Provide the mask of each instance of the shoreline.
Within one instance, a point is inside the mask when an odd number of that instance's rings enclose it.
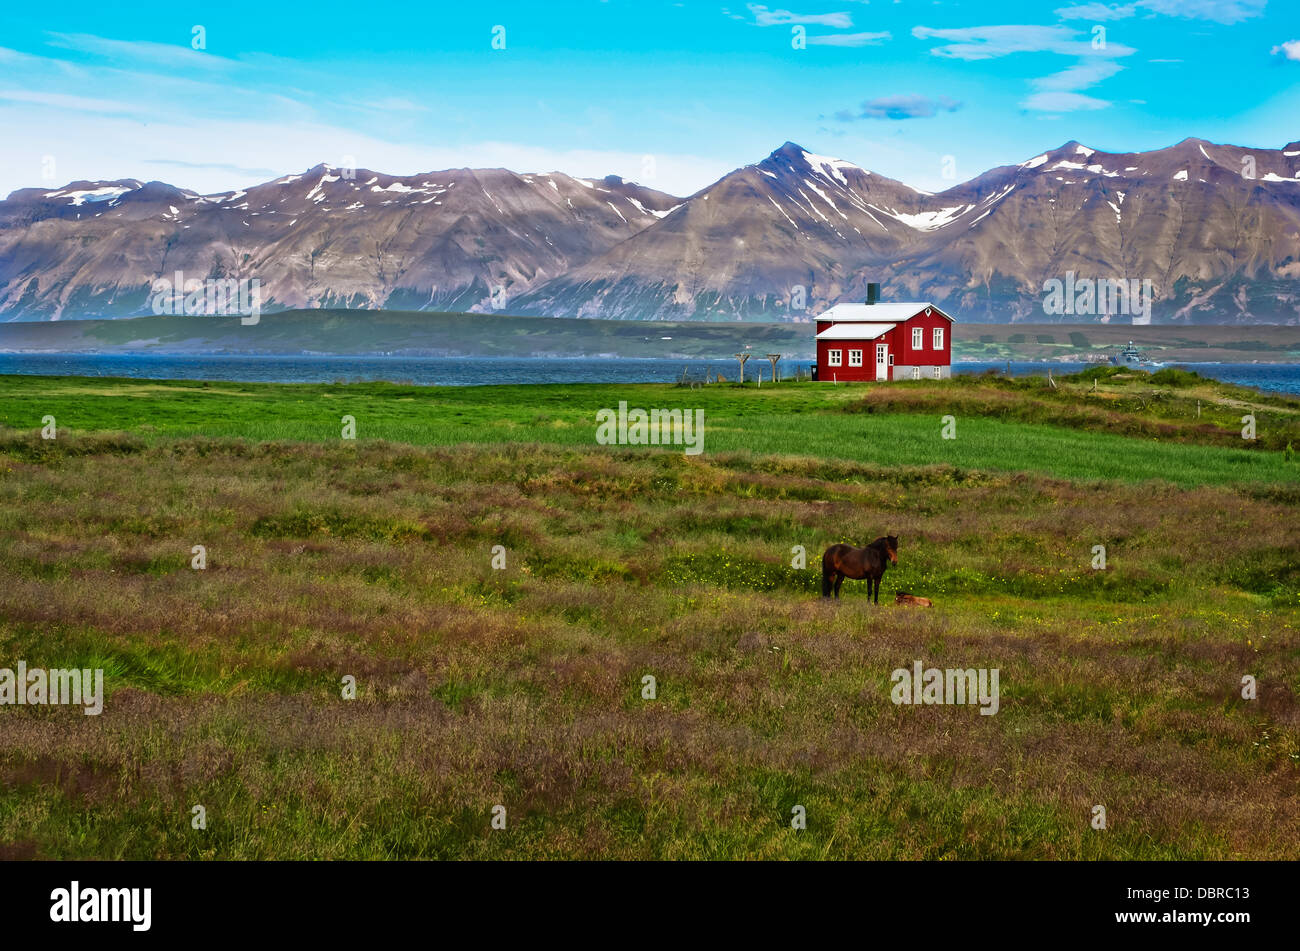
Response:
[[[195,357],[205,356],[436,359],[724,359],[739,351],[782,353],[789,362],[813,360],[815,324],[808,320],[778,323],[698,321],[662,322],[446,312],[323,310],[265,313],[256,325],[244,326],[238,320],[209,317],[146,317],[68,321],[0,323],[0,354]],[[1300,363],[1300,325],[1272,324],[1125,325],[1092,323],[957,323],[953,330],[954,359],[969,361],[1085,362],[1111,356],[1130,341],[1160,363]]]
[[[339,352],[300,350],[257,350],[117,349],[0,349],[0,357],[97,357],[195,359],[233,358],[237,359],[386,360],[455,360],[517,362],[537,360],[556,361],[587,361],[606,360],[624,363],[643,363],[673,361],[688,361],[702,363],[727,363],[735,358],[728,355],[707,356],[673,353],[655,356],[631,355],[612,353],[575,353],[537,352],[522,354],[453,353],[416,350]],[[1061,355],[1049,357],[1012,356],[1007,358],[965,354],[953,360],[954,367],[960,364],[1052,364],[1090,366],[1112,365],[1109,361],[1083,359],[1083,355]],[[1201,360],[1172,359],[1160,360],[1157,368],[1235,365],[1284,366],[1300,366],[1300,354],[1275,359]],[[815,355],[785,355],[781,358],[788,363],[814,362]]]
[[[499,386],[669,386],[703,382],[705,378],[717,373],[724,387],[736,385],[735,359],[608,357],[426,357],[289,354],[280,356],[235,354],[8,354],[0,353],[0,379],[118,381],[215,385],[345,385],[374,383],[425,388],[473,388]],[[1121,376],[1143,379],[1163,371],[1177,369],[1193,373],[1209,382],[1235,385],[1266,394],[1295,397],[1300,394],[1300,362],[1171,362],[1158,367],[1130,368],[1094,362],[1017,360],[956,360],[952,365],[954,380],[974,380],[990,374],[1009,378],[1045,377],[1055,373],[1060,380],[1103,366],[1121,371]],[[809,361],[789,360],[781,362],[783,389],[794,383],[796,370],[806,371]],[[744,379],[748,387],[756,386],[757,376],[752,367]],[[912,381],[898,381],[898,386],[906,388]]]

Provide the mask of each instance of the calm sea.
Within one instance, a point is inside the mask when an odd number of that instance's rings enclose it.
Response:
[[[294,383],[379,380],[430,385],[464,386],[513,383],[670,382],[680,378],[684,371],[700,380],[708,370],[736,380],[738,364],[733,360],[640,359],[626,358],[433,358],[405,357],[192,355],[139,354],[9,354],[0,354],[0,373],[228,381],[253,381]],[[1212,378],[1271,391],[1300,394],[1300,364],[1254,364],[1202,363],[1180,365]],[[1049,368],[1057,375],[1079,371],[1085,364],[1010,363],[1015,375],[1045,374]],[[989,368],[1006,369],[1006,363],[955,362],[955,373],[980,373]],[[769,377],[769,363],[759,355],[748,362],[745,378],[752,380],[758,367]],[[792,375],[796,366],[809,367],[809,361],[781,361],[782,375]]]

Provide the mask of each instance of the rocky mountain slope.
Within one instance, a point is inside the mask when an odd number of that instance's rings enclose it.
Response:
[[[1045,320],[1043,282],[1066,277],[1150,281],[1156,321],[1300,321],[1300,142],[1278,150],[1249,150],[1190,139],[1168,149],[1136,154],[1106,154],[1073,142],[1020,164],[996,169],[934,196],[788,143],[759,164],[737,170],[696,195],[663,221],[556,279],[523,293],[513,306],[522,313],[747,318],[814,313],[841,299],[862,299],[868,280],[882,281],[884,299],[932,299],[967,321]],[[1102,320],[1100,313],[1055,319]]]
[[[882,281],[884,298],[933,299],[965,321],[1130,320],[1125,314],[1045,315],[1043,282],[1076,277],[1150,281],[1155,322],[1300,322],[1300,141],[1277,150],[1247,149],[1189,139],[1168,148],[1144,153],[1104,153],[1073,142],[933,195],[789,143],[684,200],[617,179],[583,180],[563,175],[463,169],[400,177],[321,166],[240,192],[204,197],[155,182],[77,182],[59,190],[23,189],[0,203],[0,319],[47,319],[146,313],[150,283],[179,269],[188,277],[257,277],[266,308],[345,306],[659,319],[804,319],[840,299],[861,299],[867,281]]]
[[[321,165],[244,191],[203,196],[156,182],[76,182],[57,190],[23,189],[0,204],[0,316],[12,319],[147,314],[152,281],[182,272],[185,278],[258,278],[266,310],[306,306],[380,307],[441,310],[500,309],[522,288],[561,274],[655,223],[679,200],[616,178],[590,181],[559,174],[522,175],[504,170],[459,169],[405,177]]]

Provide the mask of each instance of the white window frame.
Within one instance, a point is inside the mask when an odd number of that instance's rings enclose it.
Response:
[[[944,328],[940,327],[933,328],[933,338],[934,350],[938,351],[942,351],[944,347]]]
[[[923,340],[923,328],[919,327],[914,327],[912,330],[912,349],[919,351],[924,349]]]
[[[912,371],[911,378],[914,380],[919,380],[921,377],[921,368],[918,366],[912,366]]]
[[[851,367],[861,367],[862,363],[863,351],[860,349],[849,349],[848,354],[849,360],[848,365]]]
[[[842,366],[842,350],[838,349],[830,349],[827,351],[828,361],[828,366],[834,367],[838,367]]]
[[[942,379],[941,366],[937,365],[933,367],[935,379]]]

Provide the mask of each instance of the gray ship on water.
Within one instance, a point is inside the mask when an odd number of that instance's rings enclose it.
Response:
[[[1112,357],[1111,362],[1116,365],[1146,369],[1159,368],[1165,364],[1150,359],[1145,353],[1137,348],[1131,340],[1122,348],[1118,354]]]

